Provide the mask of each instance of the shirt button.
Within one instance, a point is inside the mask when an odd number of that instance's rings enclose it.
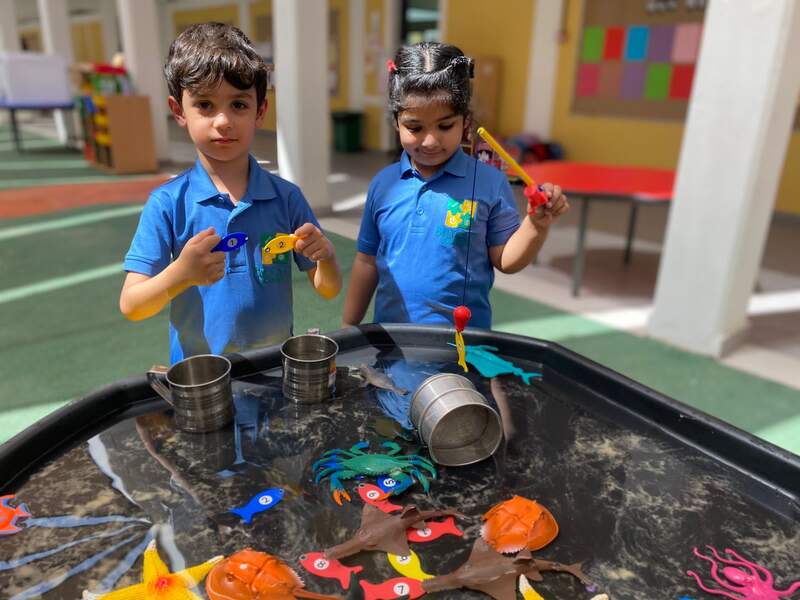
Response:
[[[421,208],[417,209],[417,215],[422,215],[424,214],[424,210]]]

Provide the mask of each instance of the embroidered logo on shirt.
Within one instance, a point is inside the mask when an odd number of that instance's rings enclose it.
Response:
[[[448,205],[445,221],[445,227],[452,228],[469,229],[471,221],[474,218],[477,207],[476,201],[466,199],[460,202],[456,200],[450,199]]]

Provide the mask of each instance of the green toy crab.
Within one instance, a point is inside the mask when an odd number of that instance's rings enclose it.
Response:
[[[429,481],[424,471],[432,478],[436,478],[436,471],[431,461],[418,455],[397,455],[401,450],[400,446],[393,442],[385,442],[381,445],[390,451],[385,454],[374,454],[363,452],[364,449],[369,447],[369,442],[363,441],[352,446],[349,451],[338,449],[329,450],[323,453],[322,458],[312,465],[312,469],[316,472],[315,483],[329,476],[332,495],[337,504],[342,505],[342,497],[350,502],[350,497],[340,480],[354,479],[360,475],[378,476],[387,474],[396,481],[396,485],[384,494],[382,498],[402,493],[416,481],[420,482],[426,492],[429,490]]]

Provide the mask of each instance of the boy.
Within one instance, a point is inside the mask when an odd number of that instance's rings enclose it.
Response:
[[[331,242],[321,232],[316,218],[298,187],[261,169],[248,150],[266,111],[267,68],[245,35],[237,28],[219,23],[206,23],[189,27],[172,42],[165,68],[171,112],[180,126],[186,128],[197,150],[196,165],[153,191],[145,207],[123,267],[128,272],[120,297],[120,310],[130,320],[148,319],[170,302],[170,363],[195,354],[236,352],[249,348],[282,342],[292,334],[292,307],[291,266],[286,253],[262,260],[262,247],[277,234],[292,233],[298,236],[293,259],[319,294],[327,299],[335,297],[341,288],[341,276]],[[229,252],[211,251],[225,234],[244,232],[249,241]]]

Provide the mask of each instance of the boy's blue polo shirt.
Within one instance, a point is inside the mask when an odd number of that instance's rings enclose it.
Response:
[[[248,235],[248,243],[226,254],[226,272],[221,280],[209,286],[190,287],[172,300],[170,306],[170,361],[174,363],[188,356],[206,353],[229,353],[281,342],[292,334],[292,289],[290,253],[277,256],[271,265],[262,265],[261,247],[278,233],[290,233],[306,222],[319,225],[300,189],[295,185],[263,170],[250,155],[247,191],[235,207],[227,194],[220,194],[199,161],[195,165],[153,191],[143,210],[138,227],[124,262],[124,270],[154,277],[177,257],[190,238],[212,225],[219,236],[242,231]],[[313,267],[315,263],[296,253],[293,260],[303,272]]]
[[[469,326],[491,328],[491,312],[489,291],[493,283],[494,273],[488,250],[490,246],[505,244],[519,226],[520,220],[510,186],[505,175],[498,170],[468,156],[460,149],[426,182],[414,168],[404,151],[400,161],[382,170],[372,181],[369,189],[357,245],[358,251],[375,257],[379,277],[375,300],[375,322],[452,324],[452,311],[457,305],[466,304],[473,314]],[[469,267],[465,298],[464,293],[467,263]],[[477,211],[470,201],[477,200]]]

